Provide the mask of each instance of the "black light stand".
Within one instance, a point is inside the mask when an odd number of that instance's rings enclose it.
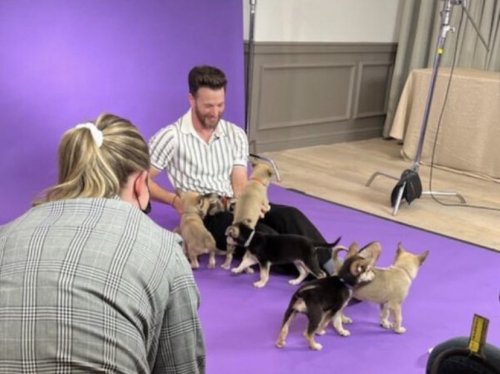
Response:
[[[393,215],[397,214],[403,195],[405,195],[410,203],[407,195],[411,192],[415,195],[411,198],[418,198],[422,195],[455,196],[465,205],[465,200],[459,193],[455,192],[421,191],[421,183],[418,171],[420,164],[426,130],[434,92],[437,75],[441,61],[447,34],[450,30],[454,31],[450,24],[451,13],[453,5],[461,5],[462,1],[452,0],[445,0],[441,14],[441,27],[438,39],[429,88],[417,147],[415,159],[411,168],[404,171],[393,191],[392,201],[393,209]],[[397,180],[399,179],[392,176],[381,172],[375,172],[367,182],[366,187],[370,185],[376,177],[380,175]],[[412,191],[408,190],[411,186]]]
[[[251,98],[252,90],[253,69],[254,49],[254,34],[255,26],[256,4],[257,0],[249,0],[250,9],[249,28],[248,51],[246,68],[245,77],[245,129],[248,133],[248,128],[250,124]]]
[[[254,51],[255,37],[254,38],[255,30],[255,26],[256,6],[257,0],[249,0],[250,9],[248,51],[248,56],[245,75],[245,130],[248,134],[248,130],[250,123],[251,101],[252,90],[253,68]],[[253,153],[249,153],[251,158],[262,160],[270,164],[273,169],[276,180],[280,183],[281,179],[277,166],[273,160],[267,157]]]

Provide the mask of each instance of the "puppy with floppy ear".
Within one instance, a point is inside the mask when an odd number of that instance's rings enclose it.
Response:
[[[195,269],[199,268],[198,257],[203,254],[209,254],[209,259],[208,268],[215,268],[216,263],[215,256],[217,250],[215,240],[212,235],[205,227],[202,219],[204,215],[202,208],[202,200],[200,195],[195,192],[187,191],[178,193],[183,205],[183,213],[180,220],[180,233],[184,242],[184,250],[191,263],[191,267]]]
[[[255,264],[259,264],[260,270],[260,280],[254,283],[254,286],[260,288],[265,286],[269,279],[270,267],[274,264],[281,264],[294,263],[300,275],[295,279],[289,281],[290,284],[296,285],[302,282],[309,273],[319,278],[327,276],[321,269],[316,252],[316,247],[333,247],[339,242],[340,238],[334,243],[317,243],[306,237],[301,235],[287,234],[274,234],[257,232],[249,226],[249,222],[245,221],[231,226],[228,229],[227,234],[235,240],[237,244],[241,245],[247,249],[239,266],[231,270],[234,274],[238,274]]]
[[[369,283],[355,288],[353,295],[355,299],[370,301],[379,304],[381,308],[380,322],[381,326],[387,329],[391,329],[397,333],[403,333],[407,330],[402,325],[402,305],[408,294],[412,283],[416,277],[421,266],[430,252],[426,251],[420,254],[415,254],[408,251],[399,243],[393,263],[390,267],[386,268],[374,267],[373,271],[375,275],[375,279]],[[355,256],[364,252],[362,248],[359,253],[355,247],[349,249],[346,259]],[[338,269],[340,265],[338,257],[338,252],[342,248],[334,249],[333,257],[334,265]],[[351,320],[344,316],[346,323]],[[373,243],[367,247],[378,245]]]
[[[347,336],[351,333],[342,326],[342,311],[351,297],[353,288],[360,282],[369,282],[373,280],[374,274],[371,269],[376,259],[357,255],[346,259],[336,275],[311,281],[303,284],[293,295],[284,316],[282,326],[276,344],[277,348],[283,348],[285,345],[290,323],[299,312],[306,315],[308,319],[308,325],[304,334],[311,349],[316,350],[322,349],[322,345],[316,342],[314,338],[315,334],[323,335],[330,320],[333,320],[333,325],[338,334],[342,336]]]
[[[234,207],[233,220],[233,225],[244,221],[246,225],[253,229],[256,225],[258,220],[264,216],[270,209],[270,207],[267,193],[270,182],[273,175],[273,170],[271,166],[265,163],[259,162],[252,162],[253,169],[251,176],[242,193],[237,199]],[[230,267],[236,244],[228,237],[227,250],[225,262],[222,264],[222,268],[227,269]],[[226,231],[226,237],[230,230],[231,226]]]

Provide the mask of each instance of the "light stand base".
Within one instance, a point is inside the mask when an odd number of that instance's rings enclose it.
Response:
[[[466,201],[462,195],[456,192],[438,191],[422,191],[422,195],[441,196],[455,196],[462,204],[466,204]],[[401,185],[399,189],[396,201],[394,205],[392,214],[395,216],[398,213],[404,191],[406,186],[406,182]],[[376,177],[381,176],[396,180],[399,180],[399,178],[382,172],[375,172],[368,180],[365,186],[369,187]]]

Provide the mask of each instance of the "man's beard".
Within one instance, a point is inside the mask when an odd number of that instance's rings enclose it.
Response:
[[[219,116],[213,117],[207,115],[203,115],[196,107],[195,109],[195,114],[198,119],[200,122],[201,126],[205,129],[215,129],[222,116],[222,112]]]

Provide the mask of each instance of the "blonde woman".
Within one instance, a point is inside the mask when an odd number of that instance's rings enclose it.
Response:
[[[168,372],[203,373],[205,365],[204,344],[198,316],[199,295],[190,267],[174,234],[161,228],[142,212],[149,204],[148,173],[150,166],[148,146],[134,125],[127,120],[106,113],[95,121],[80,124],[64,133],[59,149],[59,179],[57,185],[47,190],[24,215],[0,228],[0,340],[0,371],[17,372],[100,372],[133,373]]]

